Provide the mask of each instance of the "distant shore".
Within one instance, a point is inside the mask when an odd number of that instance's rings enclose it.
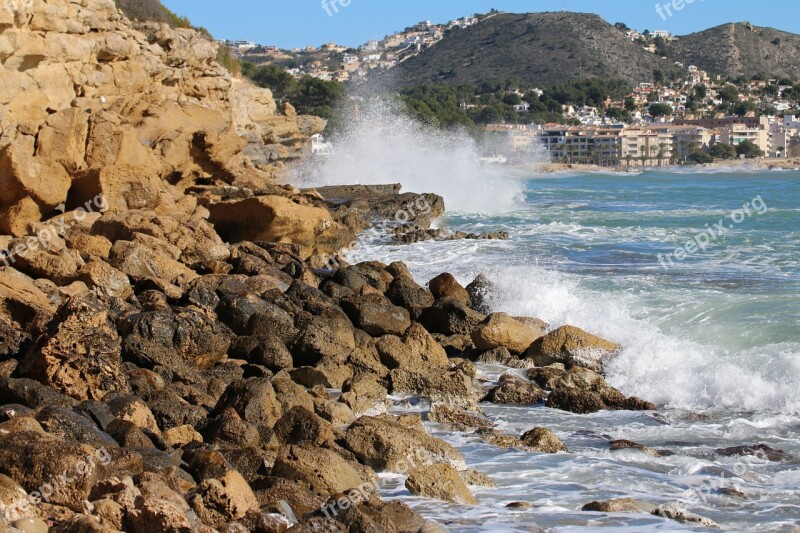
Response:
[[[598,172],[621,173],[660,169],[668,170],[685,169],[705,169],[709,170],[730,168],[740,170],[791,170],[800,168],[800,158],[758,158],[757,159],[735,160],[722,160],[707,164],[693,165],[677,165],[647,166],[633,165],[629,167],[625,165],[615,167],[586,164],[549,163],[520,165],[519,168],[546,174],[571,171],[580,172]]]

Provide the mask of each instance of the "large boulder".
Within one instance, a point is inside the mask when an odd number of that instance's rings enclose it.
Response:
[[[604,361],[618,352],[621,346],[588,333],[574,326],[563,326],[536,340],[525,353],[525,357],[533,359],[536,365],[542,367],[557,363],[561,363],[568,367],[579,366],[589,368],[597,372],[602,372]]]
[[[272,475],[301,482],[311,489],[315,494],[325,497],[335,494],[343,493],[359,487],[364,484],[373,482],[373,478],[366,471],[347,461],[340,455],[328,449],[292,445],[281,448],[272,470]]]
[[[329,212],[322,208],[298,204],[290,199],[279,196],[263,196],[241,200],[233,200],[216,203],[210,206],[210,220],[214,225],[222,238],[229,242],[239,242],[245,240],[296,244],[300,246],[302,258],[306,259],[312,255],[333,254],[342,248],[351,245],[355,240],[355,235],[348,229],[334,221]]]
[[[447,443],[428,434],[419,419],[407,418],[396,419],[388,414],[377,417],[365,416],[360,418],[349,427],[345,435],[345,446],[351,451],[365,464],[379,471],[383,470],[402,473],[421,466],[438,463],[448,463],[459,469],[465,469],[464,460],[460,453]]]
[[[390,335],[381,338],[376,342],[376,347],[381,363],[391,370],[398,368],[416,372],[424,372],[432,367],[439,368],[447,367],[448,361],[447,355],[443,349],[419,323],[412,323],[402,338]]]
[[[431,280],[428,284],[430,290],[435,299],[452,298],[470,306],[471,302],[470,295],[464,287],[460,285],[453,275],[449,273],[443,273]]]
[[[263,378],[251,378],[246,380],[237,380],[229,385],[215,407],[213,414],[217,415],[222,414],[229,407],[234,409],[242,419],[256,426],[263,436],[267,430],[272,428],[282,415],[282,409],[271,382]]]
[[[417,320],[424,309],[433,305],[435,300],[433,296],[430,292],[419,285],[412,279],[410,275],[403,274],[396,277],[390,284],[385,294],[394,304],[404,308],[409,312],[412,319]]]
[[[405,484],[411,494],[464,505],[477,505],[477,501],[454,468],[447,464],[425,465],[411,471]]]
[[[25,358],[20,367],[20,372],[74,398],[81,400],[101,400],[111,392],[127,392],[129,388],[125,375],[122,371],[121,340],[109,315],[109,308],[94,296],[70,300],[64,305],[44,336],[40,338],[37,344]]]
[[[10,323],[16,323],[24,330],[40,333],[50,319],[56,313],[58,307],[57,303],[38,287],[32,279],[12,268],[6,267],[0,267],[0,316]]]
[[[493,313],[471,331],[471,337],[477,349],[481,351],[487,351],[502,347],[506,348],[513,354],[522,354],[532,345],[535,340],[544,335],[544,330],[536,329],[504,313]]]
[[[471,309],[466,304],[459,300],[451,298],[447,298],[435,301],[434,305],[424,310],[419,317],[419,321],[429,332],[445,335],[468,335],[487,317]]]
[[[363,296],[347,298],[342,301],[342,307],[356,326],[376,338],[384,335],[403,335],[411,324],[409,312],[401,307],[394,306],[387,298],[379,294],[369,294]]]

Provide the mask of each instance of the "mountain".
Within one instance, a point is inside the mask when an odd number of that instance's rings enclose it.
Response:
[[[515,76],[521,80],[545,86],[578,79],[597,78],[620,79],[630,82],[638,82],[652,79],[654,69],[667,73],[675,71],[674,61],[667,61],[644,50],[641,45],[631,42],[622,31],[593,14],[558,12],[526,14],[501,14],[488,18],[469,28],[451,30],[441,42],[404,62],[389,74],[398,86],[411,86],[427,83],[443,82],[456,84],[508,79]]]
[[[693,64],[712,73],[726,77],[751,76],[762,73],[772,76],[785,77],[796,79],[800,78],[800,35],[769,28],[754,26],[748,23],[724,24],[701,32],[683,36],[665,46],[669,57],[688,65]]]

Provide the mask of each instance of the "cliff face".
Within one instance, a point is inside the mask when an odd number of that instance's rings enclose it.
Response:
[[[112,210],[136,208],[172,209],[183,201],[185,191],[214,199],[210,192],[225,184],[262,192],[274,189],[273,182],[287,163],[301,154],[309,136],[323,129],[324,121],[315,117],[297,117],[289,105],[278,110],[270,92],[234,78],[216,62],[217,45],[195,30],[173,28],[158,22],[131,23],[111,0],[31,0],[17,2],[0,14],[0,232],[20,237],[64,203],[67,209],[84,204],[98,193],[105,193]],[[126,191],[144,189],[135,202]]]

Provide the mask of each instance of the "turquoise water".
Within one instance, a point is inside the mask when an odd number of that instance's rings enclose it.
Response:
[[[515,179],[515,187],[493,183],[464,192],[455,178],[436,185],[447,201],[449,188],[491,206],[493,191],[516,191],[511,210],[507,195],[496,202],[505,207],[492,215],[463,210],[449,214],[441,226],[468,231],[509,231],[510,241],[420,243],[409,247],[373,242],[354,251],[351,259],[405,260],[421,283],[446,270],[465,283],[484,272],[498,287],[492,303],[495,309],[544,319],[554,326],[573,324],[625,345],[624,352],[607,366],[608,380],[625,392],[657,402],[663,419],[640,413],[602,413],[581,417],[541,408],[485,407],[501,428],[516,434],[539,424],[554,429],[571,450],[569,454],[546,456],[498,451],[470,435],[448,433],[433,425],[429,428],[458,446],[471,464],[495,477],[498,488],[476,490],[482,505],[468,510],[411,499],[396,480],[386,479],[387,495],[401,496],[460,531],[524,531],[531,523],[560,532],[602,527],[615,531],[681,531],[687,527],[643,514],[603,515],[577,512],[584,503],[601,498],[631,496],[653,505],[672,501],[718,522],[726,531],[791,531],[800,524],[800,459],[779,463],[720,457],[715,448],[764,443],[800,458],[800,186],[800,172],[749,172],[550,175]],[[608,451],[607,437],[628,439],[675,452],[673,456],[657,459],[634,452],[612,453]],[[532,511],[512,514],[503,505],[521,499],[535,504]],[[718,494],[720,484],[741,489],[745,499]],[[500,369],[483,368],[487,378],[495,377]]]

